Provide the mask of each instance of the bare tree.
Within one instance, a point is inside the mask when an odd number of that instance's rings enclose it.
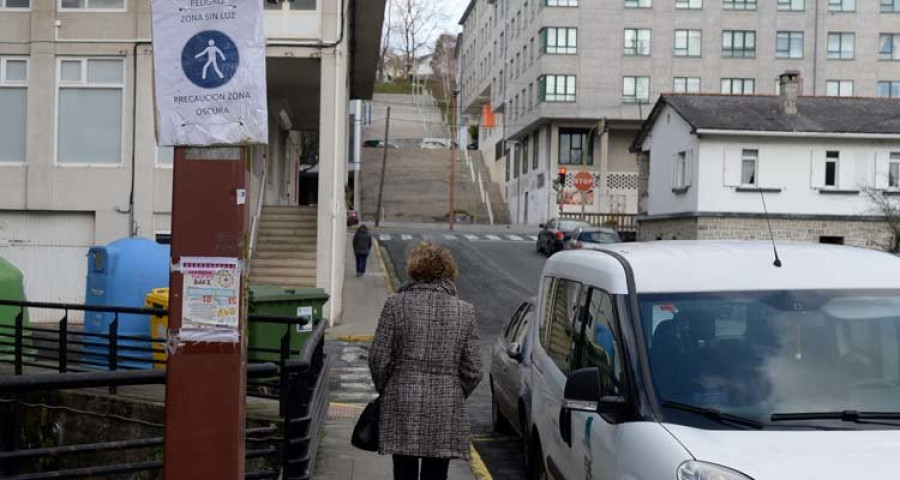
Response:
[[[435,43],[434,52],[431,64],[435,79],[441,82],[445,96],[450,97],[455,86],[455,81],[457,66],[456,51],[457,38],[454,34],[445,33],[440,35]]]
[[[377,73],[378,71],[377,79],[383,83],[387,78],[386,71],[387,63],[389,56],[392,52],[391,41],[392,25],[393,25],[391,16],[393,9],[394,0],[387,0],[385,16],[385,20],[382,26],[382,30],[381,45],[379,55]]]
[[[439,23],[443,21],[445,15],[438,7],[439,2],[432,0],[392,0],[391,27],[399,38],[396,41],[404,59],[404,74],[408,77],[414,67],[419,54],[428,48],[438,27]]]
[[[887,250],[893,253],[900,253],[900,197],[891,195],[886,195],[884,190],[869,186],[861,189],[873,210],[882,216],[887,227],[893,235],[889,245],[885,246]]]

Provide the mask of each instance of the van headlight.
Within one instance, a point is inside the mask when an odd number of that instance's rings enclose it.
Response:
[[[677,468],[677,480],[752,480],[751,478],[741,473],[725,467],[709,463],[691,460],[683,463]]]

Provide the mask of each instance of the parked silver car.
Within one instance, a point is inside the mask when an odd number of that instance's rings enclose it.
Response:
[[[568,250],[585,248],[587,246],[603,244],[620,243],[621,239],[616,231],[608,228],[594,227],[583,227],[574,230],[569,238],[564,244],[564,249]]]
[[[520,306],[501,335],[499,335],[493,346],[490,375],[490,382],[492,394],[492,418],[495,431],[502,432],[514,432],[526,439],[530,428],[530,414],[531,392],[529,381],[531,364],[531,346],[530,324],[534,316],[534,301],[527,301]]]

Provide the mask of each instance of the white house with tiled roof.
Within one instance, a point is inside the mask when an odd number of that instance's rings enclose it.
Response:
[[[640,238],[644,240],[667,239],[761,239],[769,236],[764,213],[766,204],[776,239],[848,244],[875,248],[888,247],[893,236],[867,194],[873,187],[882,196],[900,195],[900,101],[866,98],[798,97],[799,75],[792,73],[780,76],[781,92],[780,96],[662,95],[631,147],[639,155],[641,167],[641,193]]]

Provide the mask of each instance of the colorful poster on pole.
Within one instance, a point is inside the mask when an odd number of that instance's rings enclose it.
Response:
[[[224,333],[234,333],[238,332],[241,309],[240,298],[241,261],[233,258],[197,257],[183,257],[179,268],[183,277],[182,332],[193,330],[218,330]]]
[[[268,118],[266,88],[265,36],[263,22],[263,2],[242,0],[152,0],[154,69],[157,139],[160,146],[197,146],[263,144],[268,142]]]

